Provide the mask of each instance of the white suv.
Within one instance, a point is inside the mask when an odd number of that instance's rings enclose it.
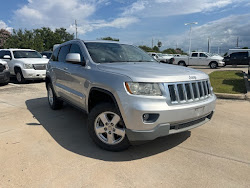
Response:
[[[45,79],[46,73],[46,67],[48,63],[48,59],[43,57],[40,53],[34,50],[28,49],[4,49],[0,50],[0,59],[2,59],[7,62],[10,70],[10,74],[13,76],[16,76],[18,83],[24,83],[27,81],[25,80]]]

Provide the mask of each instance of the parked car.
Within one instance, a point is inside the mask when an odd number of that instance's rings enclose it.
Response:
[[[28,80],[45,79],[46,73],[46,67],[48,62],[48,58],[43,58],[41,54],[38,52],[34,50],[28,49],[2,49],[4,50],[0,50],[0,59],[2,59],[5,61],[7,61],[11,75],[16,77],[18,83],[24,83]]]
[[[9,68],[7,62],[6,62],[2,60],[0,60],[0,84],[4,84],[5,85],[9,83],[10,79],[10,75]]]
[[[173,54],[162,54],[162,57],[165,58],[167,63],[172,64],[172,61],[174,57]]]
[[[219,67],[217,66],[223,67],[225,64],[226,63],[222,61],[223,59],[223,58],[216,56],[212,56],[208,53],[204,52],[195,52],[191,53],[191,56],[185,56],[175,57],[174,60],[173,64],[184,66],[209,66],[213,69]]]
[[[42,54],[40,55],[45,56],[49,59],[51,58],[52,52],[53,51],[44,51],[40,53]]]
[[[159,137],[186,131],[199,126],[209,121],[212,117],[215,107],[216,98],[211,87],[208,75],[200,71],[183,67],[159,63],[149,56],[142,50],[135,46],[109,41],[91,41],[73,40],[62,44],[54,50],[52,57],[48,63],[46,75],[46,84],[49,106],[54,110],[62,108],[64,101],[84,111],[88,114],[88,132],[95,143],[102,148],[113,151],[119,151],[128,148],[131,142],[150,140]]]
[[[250,60],[250,49],[230,49],[228,55],[224,57],[225,66],[226,65],[248,65]]]
[[[148,54],[152,56],[156,61],[163,63],[169,63],[169,59],[168,58],[163,56],[163,54],[159,53],[152,52],[148,52]]]

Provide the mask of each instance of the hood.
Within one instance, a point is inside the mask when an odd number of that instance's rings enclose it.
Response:
[[[210,57],[212,59],[219,60],[223,60],[224,58],[218,55],[215,55]]]
[[[28,64],[47,64],[49,60],[50,59],[40,58],[19,58],[21,59],[16,59],[17,61]]]
[[[99,64],[97,65],[98,69],[104,71],[113,73],[117,74],[121,74],[129,77],[135,82],[175,82],[188,81],[193,80],[208,79],[208,75],[200,71],[193,69],[175,65],[171,65],[162,63],[148,62],[137,62],[133,63],[129,62],[130,63],[113,63]]]

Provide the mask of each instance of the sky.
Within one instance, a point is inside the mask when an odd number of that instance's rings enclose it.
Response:
[[[7,0],[0,0],[1,4],[0,9],[0,29],[4,28],[10,31],[13,29],[32,29],[44,27],[49,27],[53,29],[61,27],[66,28],[68,32],[75,33],[75,27],[74,23],[77,19],[78,29],[78,38],[85,40],[93,40],[109,36],[115,38],[119,38],[121,42],[137,45],[145,45],[149,46],[156,45],[159,40],[163,43],[161,50],[168,48],[180,48],[187,52],[189,47],[190,25],[183,25],[186,23],[198,22],[197,25],[192,24],[192,31],[191,35],[192,41],[192,45],[191,50],[208,51],[208,38],[210,38],[211,53],[224,53],[230,48],[234,48],[238,39],[240,47],[250,47],[250,0],[150,0]]]

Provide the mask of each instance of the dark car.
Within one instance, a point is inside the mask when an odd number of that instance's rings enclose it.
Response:
[[[243,51],[239,52],[234,52],[224,57],[224,61],[226,64],[227,65],[249,65],[250,58],[249,55],[250,57],[250,52],[246,51]]]
[[[47,57],[49,60],[52,54],[52,51],[45,51],[40,54],[42,55],[45,56],[43,55],[47,56]]]
[[[10,77],[9,66],[8,68],[7,62],[0,60],[0,84],[4,84],[5,85],[9,83]]]

